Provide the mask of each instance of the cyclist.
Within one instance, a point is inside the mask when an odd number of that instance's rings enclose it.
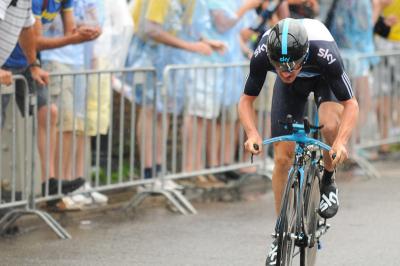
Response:
[[[271,133],[273,137],[290,134],[279,122],[285,120],[287,114],[291,114],[294,120],[301,121],[309,93],[313,91],[315,101],[318,107],[320,123],[324,125],[322,134],[326,142],[332,146],[332,151],[324,153],[324,170],[321,182],[321,195],[319,212],[322,218],[331,218],[337,213],[339,205],[338,196],[338,190],[334,179],[334,168],[348,158],[346,146],[357,120],[359,109],[348,77],[344,69],[337,45],[329,31],[321,22],[311,19],[294,19],[288,18],[278,22],[275,26],[265,33],[253,55],[250,65],[250,72],[246,82],[244,92],[240,100],[238,110],[240,119],[246,132],[247,138],[245,145],[246,150],[254,154],[260,154],[262,145],[262,140],[256,128],[254,111],[252,105],[263,85],[267,71],[276,71],[277,77],[273,91],[271,117]],[[274,143],[274,155],[275,167],[273,172],[272,183],[275,200],[275,208],[277,215],[280,210],[281,199],[286,182],[288,173],[293,161],[295,143],[289,142]],[[277,240],[272,243],[267,260],[273,266],[276,259]],[[254,144],[258,144],[259,150],[254,149]],[[336,154],[335,160],[331,159],[333,154]]]

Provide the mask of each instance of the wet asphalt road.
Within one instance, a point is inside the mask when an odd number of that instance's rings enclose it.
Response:
[[[0,265],[214,265],[218,266],[229,265],[263,265],[267,247],[271,240],[269,236],[274,226],[273,202],[272,193],[267,194],[237,203],[204,203],[194,205],[200,214],[187,216],[174,214],[161,207],[147,209],[141,208],[135,215],[127,215],[120,211],[111,211],[104,214],[100,213],[88,221],[72,221],[67,223],[65,227],[72,236],[72,240],[59,240],[47,227],[43,226],[15,237],[0,240]],[[341,205],[340,211],[336,217],[330,221],[332,228],[322,239],[323,249],[318,252],[317,265],[339,266],[400,265],[400,166],[397,161],[376,164],[384,177],[380,179],[369,180],[361,176],[349,178],[346,174],[339,181]]]

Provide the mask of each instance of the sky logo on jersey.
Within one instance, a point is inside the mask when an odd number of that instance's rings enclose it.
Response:
[[[267,48],[266,44],[262,44],[262,45],[257,47],[257,48],[254,52],[254,56],[257,57],[259,53],[260,53],[267,50]]]
[[[329,65],[330,64],[331,64],[335,62],[336,61],[336,57],[335,59],[332,54],[329,53],[329,49],[326,49],[326,50],[322,48],[319,48],[318,55],[318,56],[323,58],[327,60]]]

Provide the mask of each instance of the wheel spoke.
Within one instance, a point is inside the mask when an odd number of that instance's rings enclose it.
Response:
[[[311,246],[305,247],[303,250],[304,254],[302,254],[303,258],[301,260],[304,264],[303,265],[311,266],[315,265],[316,257],[317,245],[315,235],[318,225],[319,216],[317,212],[318,205],[319,199],[319,179],[315,176],[318,172],[314,171],[309,174],[314,175],[310,186],[306,189],[305,194],[304,200],[305,204],[304,214],[304,229],[306,230],[306,234],[312,239],[308,241]]]

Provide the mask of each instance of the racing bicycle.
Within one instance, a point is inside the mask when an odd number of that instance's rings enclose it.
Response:
[[[318,213],[320,196],[320,179],[323,168],[322,159],[322,150],[330,151],[330,147],[318,139],[320,129],[324,126],[320,126],[311,124],[306,116],[301,124],[294,122],[292,116],[288,115],[285,122],[280,121],[280,124],[286,128],[290,134],[269,139],[263,140],[263,145],[271,144],[276,142],[287,141],[295,142],[295,156],[293,164],[289,172],[281,206],[281,210],[275,226],[275,231],[272,235],[278,242],[275,250],[277,265],[291,266],[295,260],[299,260],[301,266],[310,266],[315,264],[317,248],[321,248],[320,238],[330,227],[326,220],[321,218]],[[258,150],[259,147],[255,144],[254,148]]]

